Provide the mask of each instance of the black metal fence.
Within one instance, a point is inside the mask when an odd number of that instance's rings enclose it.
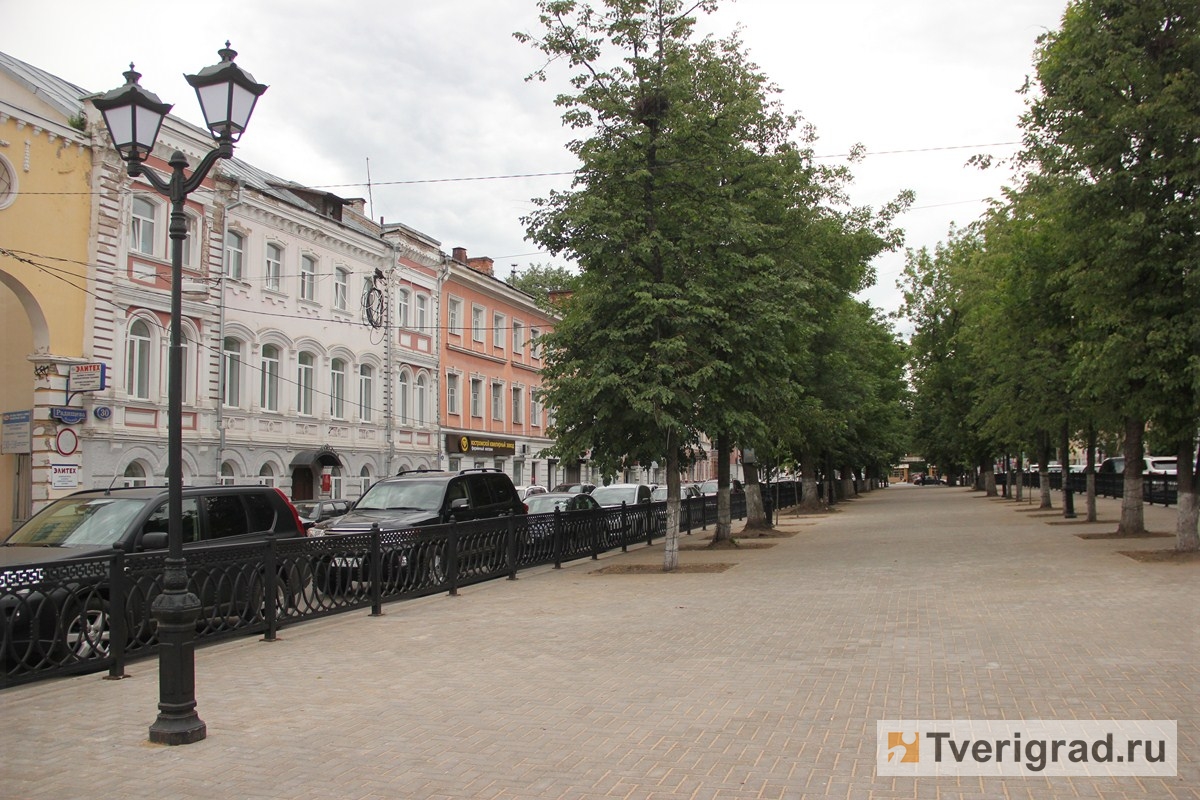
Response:
[[[1172,506],[1178,503],[1178,482],[1176,476],[1162,475],[1143,476],[1143,501],[1150,505]],[[1100,497],[1121,498],[1124,492],[1124,475],[1112,473],[1094,474],[1096,495]],[[1086,493],[1086,473],[1068,473],[1067,482],[1067,489],[1076,494]],[[1039,473],[1018,473],[1023,486],[1033,489],[1039,488]],[[1047,473],[1051,490],[1061,490],[1063,486],[1062,472]],[[1006,474],[996,473],[997,486],[1003,486],[1006,482]]]
[[[273,641],[280,627],[304,620],[367,607],[379,615],[383,602],[441,593],[455,594],[460,587],[501,577],[515,578],[518,570],[586,558],[666,536],[666,502],[648,505],[490,519],[408,530],[268,540],[262,543],[188,548],[186,552],[190,589],[201,601],[196,639],[207,641],[254,633]],[[108,669],[111,677],[123,676],[126,660],[155,653],[157,642],[151,607],[162,588],[165,552],[128,554],[116,548],[111,555],[0,569],[0,627],[1,688],[47,677]],[[707,496],[682,501],[680,531],[688,533],[716,523],[717,497]],[[788,482],[765,486],[764,503],[768,510],[793,506],[799,502],[799,484]],[[731,496],[731,517],[746,518],[745,495]]]

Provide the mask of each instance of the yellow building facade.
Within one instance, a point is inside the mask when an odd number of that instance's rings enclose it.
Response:
[[[4,412],[3,448],[0,454],[0,535],[5,534],[48,500],[70,491],[82,457],[78,447],[79,398],[68,402],[67,382],[72,364],[84,364],[85,332],[89,327],[88,278],[91,206],[91,140],[82,130],[82,90],[0,52],[0,343],[0,411]],[[54,411],[75,406],[75,412]]]

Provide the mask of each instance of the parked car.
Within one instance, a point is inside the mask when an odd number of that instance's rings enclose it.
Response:
[[[554,487],[551,491],[555,493],[590,493],[596,488],[594,484],[586,483],[563,483]]]
[[[353,504],[351,500],[306,500],[293,503],[303,523],[308,528],[325,523],[348,512]]]
[[[1146,456],[1143,462],[1143,475],[1148,477],[1177,476],[1177,458],[1173,456]],[[1120,456],[1103,459],[1097,470],[1097,474],[1123,474],[1125,470],[1125,458]]]
[[[515,487],[519,497],[524,501],[527,501],[531,496],[546,493],[548,491],[545,487],[538,485],[530,485],[528,486],[519,486]]]
[[[557,510],[564,512],[582,510],[595,510],[601,507],[591,495],[584,493],[546,492],[531,497],[526,503],[529,514],[539,514],[552,513]]]
[[[680,494],[681,500],[685,500],[689,498],[702,496],[702,492],[697,484],[686,483],[680,485]],[[654,502],[664,501],[668,499],[668,489],[665,484],[653,487],[651,498]]]
[[[632,505],[651,502],[652,491],[650,486],[646,484],[626,483],[628,484],[612,484],[595,488],[591,493],[591,497],[601,506],[606,507],[621,506],[623,502],[627,505]]]
[[[168,490],[164,486],[79,491],[46,506],[0,543],[0,568],[25,568],[24,577],[43,575],[48,565],[73,558],[111,554],[115,545],[128,553],[166,550],[168,543]],[[108,586],[64,582],[39,592],[3,593],[0,602],[8,653],[27,653],[31,647],[50,657],[63,652],[78,659],[107,655],[109,639]],[[192,486],[183,488],[182,536],[185,549],[217,543],[241,543],[262,541],[268,536],[291,537],[304,536],[305,527],[292,504],[279,489],[260,486]],[[200,599],[204,614],[260,615],[264,580],[227,580],[189,563],[190,588]],[[294,574],[283,576],[290,599],[298,596],[307,581]]]
[[[509,476],[502,471],[491,469],[466,469],[459,472],[420,470],[408,471],[376,481],[355,504],[351,511],[335,520],[323,532],[326,537],[369,532],[376,523],[383,533],[447,523],[492,518],[525,513],[525,506]],[[360,556],[340,556],[318,566],[318,587],[329,593],[338,593],[363,580],[367,566]],[[422,566],[432,580],[439,583],[443,576],[443,557],[440,549],[433,549],[422,557]],[[385,581],[394,577],[386,570],[410,568],[408,553],[401,553],[397,558],[383,565]],[[485,553],[461,552],[462,557],[502,555]]]
[[[718,491],[718,479],[713,478],[705,481],[700,484],[701,491],[703,495],[716,495]],[[745,491],[740,480],[733,479],[730,484],[730,491],[731,495],[741,494]]]

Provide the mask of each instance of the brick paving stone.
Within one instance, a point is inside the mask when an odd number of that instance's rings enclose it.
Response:
[[[284,628],[275,644],[248,638],[202,647],[196,653],[198,709],[210,733],[204,742],[168,749],[145,741],[157,704],[156,660],[134,661],[125,681],[80,676],[0,691],[0,798],[146,797],[213,798],[443,798],[600,800],[799,798],[1196,798],[1200,775],[1196,686],[1200,685],[1199,613],[1194,598],[1199,565],[1142,564],[1116,554],[1117,550],[1170,548],[1171,539],[1081,541],[1074,533],[1116,529],[1117,501],[1099,501],[1103,523],[1068,523],[1027,503],[989,499],[960,488],[893,486],[811,517],[783,514],[770,548],[681,552],[681,563],[732,562],[725,573],[595,574],[604,565],[661,563],[661,545],[523,573],[519,579],[468,587],[457,596],[388,604],[381,618],[355,612]],[[875,775],[875,720],[903,718],[1178,719],[1180,775],[1173,778],[894,778]],[[1147,508],[1148,528],[1173,531],[1174,511]],[[712,530],[681,539],[701,546]]]

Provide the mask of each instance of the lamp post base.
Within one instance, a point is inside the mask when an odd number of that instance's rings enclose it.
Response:
[[[185,590],[170,588],[156,597],[152,605],[152,614],[157,623],[159,654],[160,699],[158,719],[149,727],[149,739],[152,743],[170,745],[190,744],[206,738],[206,726],[196,713],[194,659],[195,639],[195,623],[199,616],[200,602],[196,595]]]

